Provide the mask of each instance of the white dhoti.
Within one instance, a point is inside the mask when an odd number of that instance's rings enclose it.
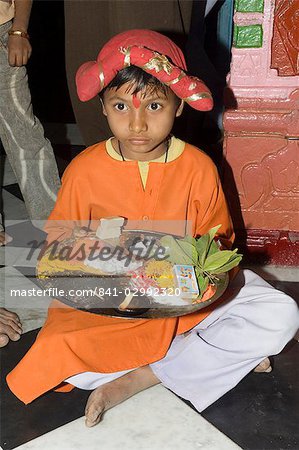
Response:
[[[242,270],[229,287],[231,295],[206,318],[187,333],[175,337],[167,353],[164,358],[149,365],[154,373],[160,380],[162,384],[180,396],[190,401],[198,411],[202,411],[231,389],[267,356],[278,354],[295,334],[299,327],[299,310],[294,300],[285,294],[275,289],[256,274],[249,270]],[[75,375],[65,380],[77,387],[84,389],[93,389],[128,373],[130,370],[112,373],[97,373],[87,372]]]

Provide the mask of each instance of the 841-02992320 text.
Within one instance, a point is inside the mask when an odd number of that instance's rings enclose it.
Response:
[[[123,289],[113,288],[106,288],[108,289],[100,288],[96,288],[96,295],[101,296],[113,296],[117,297],[118,295],[133,296],[139,296],[137,297],[144,296],[174,296],[179,297],[181,294],[181,289],[177,287],[175,288],[169,287],[171,288],[159,288],[155,287],[143,288],[138,288],[140,289],[127,287]]]

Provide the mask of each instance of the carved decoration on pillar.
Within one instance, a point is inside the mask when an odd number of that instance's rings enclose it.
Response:
[[[272,50],[271,67],[278,70],[278,76],[290,76],[299,75],[299,15],[298,0],[275,0],[274,25],[272,43]]]
[[[266,220],[268,229],[275,225],[279,229],[286,230],[291,229],[296,225],[294,220],[296,216],[290,213],[299,213],[299,163],[298,156],[299,146],[298,141],[285,141],[283,146],[279,150],[263,154],[259,161],[253,161],[249,162],[242,167],[241,172],[242,193],[240,196],[242,210],[245,217],[250,216],[253,212],[261,217],[261,222]],[[251,183],[253,179],[256,183]]]

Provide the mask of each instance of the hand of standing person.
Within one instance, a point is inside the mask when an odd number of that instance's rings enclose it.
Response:
[[[29,40],[29,36],[27,32],[28,26],[31,10],[32,4],[32,0],[15,0],[15,16],[13,20],[12,28],[9,32],[8,49],[8,61],[11,66],[17,66],[19,67],[27,64],[32,52],[32,48]]]

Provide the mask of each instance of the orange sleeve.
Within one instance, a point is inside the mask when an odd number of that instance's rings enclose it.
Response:
[[[196,185],[196,190],[193,194],[193,207],[195,210],[196,220],[195,231],[196,235],[202,235],[208,232],[212,228],[221,224],[220,228],[218,231],[217,235],[222,243],[226,248],[231,248],[234,238],[234,231],[227,204],[222,188],[218,172],[216,166],[211,161],[207,161],[207,163],[203,169],[204,176]]]
[[[55,240],[61,240],[70,237],[75,226],[88,226],[90,217],[90,192],[88,182],[80,176],[80,171],[79,164],[74,160],[67,168],[62,178],[62,185],[58,193],[57,200],[53,210],[50,215],[44,229],[48,234],[47,241],[52,242]]]

